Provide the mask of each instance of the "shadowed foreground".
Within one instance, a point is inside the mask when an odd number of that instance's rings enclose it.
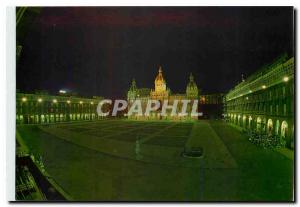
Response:
[[[196,123],[152,122],[136,122],[122,120],[112,122],[106,121],[77,124],[55,125],[51,129],[53,133],[47,132],[47,127],[29,126],[17,127],[19,131],[32,153],[42,155],[46,170],[66,192],[76,200],[83,200],[140,201],[274,201],[286,201],[292,199],[293,173],[293,161],[279,153],[271,150],[266,150],[253,145],[238,131],[225,123],[220,121],[200,121]],[[181,157],[180,153],[186,145],[195,145],[195,144],[204,146],[204,157],[200,159],[186,160]],[[140,156],[135,157],[136,139],[141,141]]]

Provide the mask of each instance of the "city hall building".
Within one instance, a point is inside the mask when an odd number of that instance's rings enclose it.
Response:
[[[181,111],[183,105],[181,101],[184,100],[188,100],[192,101],[187,105],[187,116],[171,116],[171,110],[167,111],[166,117],[161,115],[161,107],[157,111],[151,113],[150,116],[141,116],[134,114],[127,117],[130,119],[139,119],[146,120],[144,119],[165,120],[196,120],[202,118],[221,117],[222,112],[223,108],[223,94],[218,94],[200,95],[200,90],[195,82],[192,74],[190,74],[189,79],[187,83],[186,90],[186,94],[172,93],[171,92],[170,88],[167,87],[165,77],[164,79],[163,74],[162,67],[160,66],[156,77],[154,81],[154,89],[144,88],[138,88],[134,79],[127,93],[127,97],[129,108],[135,100],[140,100],[142,104],[143,112],[147,105],[148,100],[158,100],[160,103],[160,107],[164,101],[168,101],[168,105],[173,105],[175,100],[178,100],[177,112]],[[202,114],[202,116],[193,116],[191,115],[193,103],[196,101],[197,103],[197,112]]]
[[[271,64],[258,71],[236,86],[226,94],[224,110],[227,121],[248,130],[254,130],[260,133],[265,133],[271,135],[278,135],[286,139],[288,147],[294,148],[294,115],[295,111],[294,82],[294,57],[290,58],[286,55],[283,55]]]
[[[161,120],[159,119],[172,120],[187,120],[198,119],[198,117],[191,116],[191,112],[193,101],[198,100],[198,92],[199,94],[198,88],[195,82],[192,74],[190,74],[189,81],[186,88],[186,94],[171,94],[170,88],[167,88],[166,81],[163,76],[162,68],[160,66],[156,77],[154,83],[155,89],[141,88],[137,88],[135,80],[132,81],[129,91],[127,93],[127,97],[129,108],[135,100],[140,100],[142,104],[143,112],[147,106],[148,100],[158,100],[160,103],[160,108],[155,111],[150,113],[150,116],[140,116],[136,114],[133,114],[127,118],[131,119],[156,119]],[[182,110],[182,105],[181,101],[187,99],[192,101],[187,106],[187,116],[171,116],[171,112],[172,111],[168,110],[165,117],[161,115],[161,107],[164,101],[167,100],[169,105],[174,105],[174,100],[178,100],[177,111],[178,112]]]

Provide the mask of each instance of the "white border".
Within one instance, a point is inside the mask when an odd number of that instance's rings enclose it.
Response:
[[[6,57],[7,63],[6,84],[7,88],[6,93],[6,114],[7,120],[6,125],[7,133],[6,152],[7,160],[6,164],[7,174],[6,178],[7,183],[6,188],[7,186],[7,200],[11,201],[15,200],[15,149],[16,144],[15,139],[15,121],[16,109],[15,105],[16,87],[16,32],[15,7],[7,7],[6,14],[7,19],[6,28],[6,36],[7,34],[6,43]]]

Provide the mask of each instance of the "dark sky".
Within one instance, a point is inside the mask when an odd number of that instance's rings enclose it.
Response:
[[[98,95],[108,97],[123,97],[129,87],[132,78],[136,79],[138,87],[154,88],[154,79],[158,70],[158,66],[162,65],[164,76],[172,92],[183,93],[187,84],[189,73],[193,73],[197,84],[202,90],[204,94],[220,92],[226,92],[240,81],[242,72],[247,77],[265,64],[269,63],[284,52],[293,55],[293,9],[289,7],[126,7],[90,7],[54,8],[42,8],[40,14],[32,14],[29,9],[25,15],[23,23],[17,31],[21,34],[17,39],[23,46],[23,50],[17,66],[17,88],[28,93],[35,90],[47,90],[54,93],[63,88],[75,91],[84,96]],[[36,15],[30,21],[26,20],[30,15]]]

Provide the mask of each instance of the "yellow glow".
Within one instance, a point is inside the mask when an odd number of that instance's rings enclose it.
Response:
[[[42,102],[43,101],[40,97],[38,100],[38,102]]]
[[[252,90],[249,90],[249,93],[252,93]]]
[[[83,102],[81,101],[78,103],[83,104]]]
[[[60,90],[59,93],[64,94],[67,92],[64,90]]]
[[[91,106],[92,105],[95,103],[91,102]]]
[[[262,89],[266,89],[266,85],[262,85]]]
[[[289,79],[286,75],[283,79],[284,82],[288,82],[289,80]]]
[[[67,103],[70,104],[70,100],[67,100]]]
[[[26,102],[27,100],[26,96],[25,98],[24,96],[22,99],[23,102]]]
[[[246,101],[247,100],[250,98],[246,97]]]
[[[57,103],[57,100],[55,99],[53,99],[53,103]]]

